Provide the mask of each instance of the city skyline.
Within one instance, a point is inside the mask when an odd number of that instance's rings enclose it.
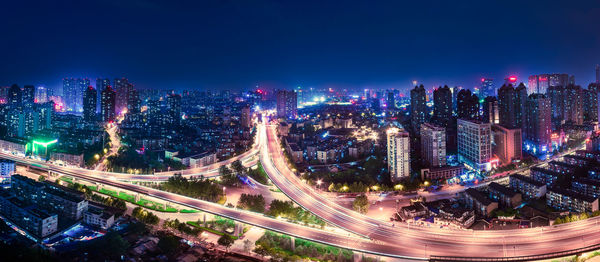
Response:
[[[127,77],[136,83],[140,89],[245,89],[258,85],[274,88],[302,86],[351,88],[410,89],[412,79],[428,87],[442,85],[474,87],[482,77],[495,79],[496,85],[509,75],[515,75],[525,84],[529,75],[564,72],[576,76],[577,84],[584,86],[595,80],[594,69],[600,58],[596,48],[600,43],[600,36],[593,27],[600,8],[597,2],[581,2],[564,5],[559,1],[545,2],[544,6],[531,3],[434,3],[440,8],[428,9],[417,3],[404,4],[391,3],[388,8],[352,2],[342,6],[327,3],[303,5],[266,1],[256,4],[229,3],[185,4],[167,4],[155,1],[139,1],[124,3],[110,1],[58,4],[36,3],[40,8],[33,10],[21,3],[10,3],[7,30],[3,33],[8,40],[2,43],[2,50],[14,50],[5,54],[5,62],[0,68],[0,86],[15,83],[58,86],[63,77]],[[112,18],[105,20],[95,18],[110,12]],[[547,19],[560,16],[566,19]],[[27,14],[30,19],[19,19]]]

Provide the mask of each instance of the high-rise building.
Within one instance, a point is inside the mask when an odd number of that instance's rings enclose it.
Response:
[[[584,121],[599,121],[599,111],[600,109],[599,104],[600,102],[599,97],[600,87],[600,83],[590,83],[586,92],[584,92],[584,100],[583,104],[584,114]]]
[[[558,124],[569,123],[579,125],[583,123],[584,114],[583,103],[586,94],[580,86],[572,85],[566,86],[551,86],[548,90],[547,94],[551,102],[552,119]]]
[[[479,98],[468,89],[460,90],[457,96],[457,112],[458,118],[467,119],[477,119],[479,112]]]
[[[411,125],[414,131],[418,134],[421,124],[426,123],[428,113],[428,109],[426,103],[427,98],[426,95],[426,91],[423,85],[418,86],[414,86],[416,87],[410,91],[410,100],[411,110],[410,108]]]
[[[63,98],[65,105],[69,111],[82,112],[83,97],[83,93],[87,88],[90,84],[90,80],[86,78],[77,78],[79,79],[71,78],[63,78]]]
[[[48,102],[48,88],[44,86],[38,86],[35,91],[35,102],[38,103],[44,103]]]
[[[115,79],[114,80],[114,85],[113,85],[115,93],[117,94],[115,107],[116,113],[117,115],[121,115],[127,107],[128,98],[129,94],[129,90],[133,88],[133,85],[129,83],[128,79],[124,78],[117,78]]]
[[[479,171],[483,170],[488,171],[491,169],[492,150],[491,145],[491,125],[477,120],[458,119],[457,123],[458,137],[458,153],[459,161],[471,168]]]
[[[395,182],[401,179],[410,177],[410,138],[408,133],[403,130],[396,128],[391,128],[387,130],[387,149],[388,169],[390,173],[391,180]]]
[[[167,100],[168,120],[169,124],[177,126],[181,124],[181,95],[177,94],[170,94],[167,96]]]
[[[549,98],[542,94],[533,94],[528,97],[526,108],[526,116],[523,131],[524,145],[526,150],[535,154],[540,152],[544,153],[550,150],[551,144],[551,102]]]
[[[390,110],[396,109],[396,104],[395,100],[394,91],[392,90],[388,90],[387,93],[387,109]]]
[[[498,102],[495,96],[489,96],[484,99],[483,105],[482,120],[482,121],[486,123],[497,124],[499,123],[499,113]]]
[[[32,110],[35,103],[35,86],[31,85],[25,85],[23,89],[22,95],[22,99],[23,105],[26,110]]]
[[[483,97],[492,96],[496,96],[496,91],[493,84],[493,79],[489,78],[482,78],[481,81],[481,85],[480,96]]]
[[[109,78],[97,78],[95,87],[97,92],[97,112],[101,112],[101,99],[102,97],[101,92],[107,88],[109,86],[111,86],[111,82]]]
[[[127,107],[128,114],[133,114],[131,115],[139,114],[141,110],[141,102],[139,96],[139,92],[135,89],[133,88],[129,90],[129,94],[128,98]]]
[[[529,84],[528,89],[528,94],[539,93],[546,94],[548,87],[554,87],[560,86],[564,87],[571,84],[575,84],[574,76],[570,76],[567,74],[541,74],[539,75],[533,75],[529,76],[528,81]]]
[[[447,122],[451,120],[452,116],[452,90],[447,86],[443,86],[445,87],[440,87],[434,90],[433,93],[434,106],[433,115],[433,122],[443,126],[447,126]]]
[[[7,104],[11,107],[21,107],[22,105],[22,92],[19,86],[15,84],[14,84],[8,89]]]
[[[241,110],[241,123],[242,127],[246,128],[250,128],[252,126],[251,117],[251,112],[250,107],[249,105],[245,105]]]
[[[96,118],[96,111],[97,105],[96,107],[97,99],[97,91],[91,86],[89,86],[84,93],[83,102],[83,117],[85,121],[94,121]]]
[[[297,116],[297,96],[294,91],[282,90],[278,90],[276,95],[277,105],[277,116],[280,118],[290,118],[295,119]]]
[[[503,164],[508,164],[517,159],[521,159],[522,155],[522,134],[520,128],[510,129],[504,127],[500,125],[492,125],[491,128],[493,136],[492,137],[492,146],[493,152],[499,159]]]
[[[113,90],[111,86],[107,86],[101,93],[101,111],[102,121],[105,122],[111,122],[115,120],[115,110],[116,96],[116,92],[114,91]]]
[[[527,96],[526,87],[521,83],[516,89],[511,85],[503,85],[498,91],[498,100],[499,120],[499,124],[510,129],[515,128],[519,128],[522,126],[524,117],[523,112]]]
[[[424,162],[431,167],[437,167],[446,165],[446,133],[445,128],[434,125],[430,123],[425,123],[421,125],[421,152]]]

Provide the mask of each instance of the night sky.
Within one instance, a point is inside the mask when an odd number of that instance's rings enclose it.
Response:
[[[3,1],[0,28],[0,85],[29,84],[60,85],[62,77],[127,77],[140,88],[197,89],[244,89],[258,84],[268,87],[347,87],[408,88],[414,79],[429,86],[444,84],[473,87],[483,75],[500,80],[512,73],[524,80],[531,73],[567,73],[575,75],[577,83],[585,86],[593,80],[595,64],[600,63],[600,1],[427,1],[213,1],[163,1],[141,0],[67,1],[24,1]]]

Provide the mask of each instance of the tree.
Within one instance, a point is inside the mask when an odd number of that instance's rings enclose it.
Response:
[[[240,198],[238,202],[238,207],[243,209],[261,213],[263,213],[265,209],[265,204],[266,204],[263,196],[261,195],[252,195],[243,193]]]
[[[242,164],[240,160],[236,160],[231,164],[231,168],[232,168],[234,172],[240,175],[247,173],[245,168]]]
[[[230,169],[225,166],[221,166],[219,170],[219,173],[221,177],[221,180],[224,185],[231,186],[237,186],[239,182],[239,180],[234,172]]]
[[[253,243],[249,239],[245,239],[243,242],[243,247],[245,252],[250,253],[250,252],[252,249]]]
[[[234,243],[234,239],[229,235],[228,234],[224,234],[218,239],[217,243],[220,245],[224,246],[226,249],[227,252],[229,248]]]
[[[45,177],[42,175],[41,174],[38,178],[38,181],[41,182],[45,181]]]
[[[127,241],[122,238],[116,231],[109,231],[104,237],[103,241],[101,245],[105,250],[110,251],[111,256],[116,257],[120,256],[125,254],[130,245]]]
[[[180,241],[179,240],[176,236],[172,235],[166,235],[161,237],[160,238],[158,244],[157,244],[160,249],[167,254],[172,255],[176,253],[180,245]]]
[[[360,213],[365,214],[368,212],[369,207],[369,203],[368,199],[366,195],[360,195],[355,198],[352,205],[354,210]]]

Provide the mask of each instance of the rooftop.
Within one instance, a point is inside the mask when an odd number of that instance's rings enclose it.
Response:
[[[532,178],[519,174],[514,174],[509,176],[511,177],[509,178],[514,178],[522,181],[532,185],[540,187],[545,185],[545,184],[538,181],[532,179]]]
[[[477,190],[473,188],[469,188],[464,192],[467,194],[477,201],[478,202],[484,205],[489,205],[493,202],[490,200],[482,194]]]
[[[506,187],[495,182],[493,182],[488,185],[489,189],[497,192],[503,195],[505,195],[509,197],[512,197],[516,195],[517,193],[507,187]]]

